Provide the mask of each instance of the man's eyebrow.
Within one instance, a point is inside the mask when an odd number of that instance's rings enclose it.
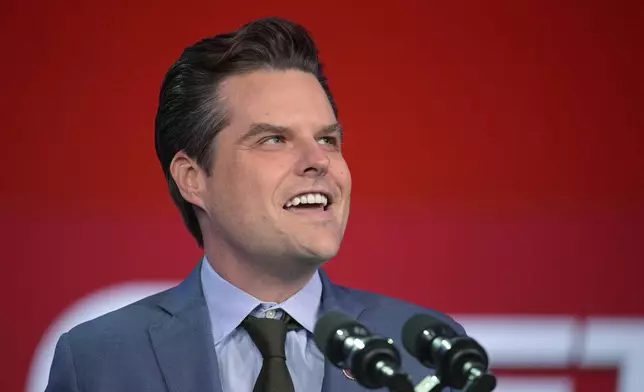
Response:
[[[239,139],[239,141],[243,142],[264,134],[277,134],[284,135],[294,132],[288,127],[265,123],[252,123],[247,132],[242,135]],[[338,122],[324,127],[317,133],[327,135],[335,133],[338,133],[341,140],[343,137],[343,128]]]
[[[334,133],[339,134],[339,137],[341,141],[343,138],[343,132],[344,134],[343,128],[340,123],[335,123],[330,125],[323,127],[320,133],[325,135],[334,134]]]
[[[253,123],[249,128],[249,130],[240,137],[239,141],[245,141],[253,138],[262,134],[275,133],[283,135],[289,133],[290,129],[286,127],[265,123]]]

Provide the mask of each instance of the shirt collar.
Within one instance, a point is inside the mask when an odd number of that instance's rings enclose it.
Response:
[[[322,293],[322,283],[318,272],[316,272],[309,282],[299,291],[281,304],[263,302],[233,285],[221,277],[212,267],[204,255],[201,270],[201,278],[203,290],[209,312],[213,333],[213,339],[215,344],[235,330],[244,319],[248,315],[261,305],[263,312],[272,309],[282,309],[307,330],[312,333],[316,322]]]

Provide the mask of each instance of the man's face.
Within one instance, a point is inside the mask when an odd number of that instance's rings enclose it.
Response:
[[[213,232],[238,254],[267,262],[294,261],[320,263],[333,257],[339,249],[348,218],[351,183],[350,172],[340,150],[341,133],[328,98],[313,74],[293,70],[285,71],[264,70],[229,78],[220,85],[220,93],[231,123],[216,136],[213,146],[213,163],[203,199]]]

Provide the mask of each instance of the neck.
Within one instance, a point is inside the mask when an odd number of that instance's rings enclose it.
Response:
[[[302,289],[310,280],[318,269],[309,263],[296,263],[272,262],[268,260],[253,260],[249,258],[240,258],[228,252],[224,252],[220,249],[204,248],[208,261],[214,270],[224,279],[241,290],[264,302],[270,302],[281,303]],[[299,264],[301,268],[293,267],[294,264]]]

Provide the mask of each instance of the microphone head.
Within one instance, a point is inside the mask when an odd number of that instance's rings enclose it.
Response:
[[[461,336],[448,324],[437,317],[426,314],[416,314],[405,323],[402,330],[402,338],[405,349],[423,365],[430,368],[434,368],[440,376],[441,385],[461,390],[470,382],[473,389],[482,391],[492,390],[485,388],[494,387],[496,380],[487,370],[489,361],[484,348],[473,339],[467,336]]]
[[[439,336],[443,338],[451,338],[457,336],[456,331],[443,321],[433,316],[426,314],[417,314],[412,317],[403,325],[402,332],[402,340],[404,348],[413,356],[428,365],[427,362],[431,361],[427,356],[428,351],[424,349],[424,344],[430,344],[433,338]]]
[[[400,354],[391,340],[380,336],[374,335],[363,325],[359,321],[339,312],[329,312],[319,319],[314,329],[314,339],[318,347],[329,361],[335,366],[345,370],[349,370],[359,384],[369,389],[374,389],[386,386],[392,386],[403,385],[398,390],[413,390],[409,376],[399,371],[401,363]]]
[[[331,348],[332,344],[331,344],[336,338],[337,330],[347,329],[348,330],[356,327],[360,327],[364,328],[358,321],[340,312],[328,312],[317,321],[314,330],[314,339],[316,344],[322,353],[329,358],[332,362],[337,363],[342,362],[341,353],[337,353]]]

